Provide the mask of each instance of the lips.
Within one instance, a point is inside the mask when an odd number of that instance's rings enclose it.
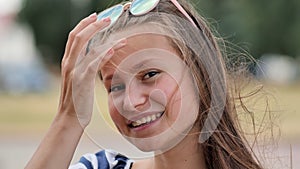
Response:
[[[151,123],[159,119],[164,113],[165,112],[158,112],[160,113],[151,114],[140,118],[131,122],[128,126],[131,128],[135,128]]]

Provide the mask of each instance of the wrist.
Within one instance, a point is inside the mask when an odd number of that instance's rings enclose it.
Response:
[[[56,126],[61,129],[64,130],[72,131],[76,131],[82,133],[87,125],[82,125],[78,119],[76,115],[71,115],[64,113],[58,113],[55,118],[52,125]]]
[[[66,125],[78,125],[83,129],[85,129],[88,125],[90,123],[91,117],[86,114],[82,113],[83,114],[77,114],[76,110],[75,110],[74,106],[59,106],[59,110],[56,117],[55,116],[55,121],[62,121],[66,123]]]

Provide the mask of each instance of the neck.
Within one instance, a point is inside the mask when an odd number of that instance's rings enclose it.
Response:
[[[206,169],[205,161],[202,148],[201,149],[201,144],[198,143],[199,135],[197,134],[192,134],[187,136],[181,141],[181,142],[171,149],[165,152],[161,153],[157,153],[153,158],[139,161],[133,166],[133,169],[137,169],[141,168],[146,169],[169,169],[178,168],[199,169]]]
[[[204,169],[206,168],[203,153],[201,146],[198,142],[198,135],[192,135],[188,136],[183,140],[175,147],[168,151],[161,154],[159,154],[154,157],[153,166],[154,169],[176,168],[180,168],[199,169],[199,168]]]

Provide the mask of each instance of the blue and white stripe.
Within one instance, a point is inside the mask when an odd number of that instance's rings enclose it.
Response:
[[[120,154],[112,150],[103,150],[95,154],[86,154],[81,157],[79,161],[75,164],[70,166],[69,169],[130,169],[134,161],[129,159],[123,155]]]

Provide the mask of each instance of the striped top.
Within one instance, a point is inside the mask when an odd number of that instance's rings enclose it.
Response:
[[[75,164],[70,166],[69,169],[131,169],[132,165],[134,161],[129,159],[123,155],[116,152],[112,150],[104,150],[100,151],[95,154],[86,154],[81,157],[79,161]]]

